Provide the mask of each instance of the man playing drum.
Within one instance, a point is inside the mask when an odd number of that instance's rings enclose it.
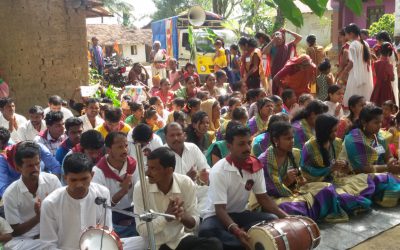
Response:
[[[267,194],[265,184],[264,175],[261,163],[254,157],[250,156],[251,148],[251,143],[250,130],[242,125],[237,125],[228,130],[225,137],[230,154],[225,158],[215,164],[210,173],[210,185],[208,194],[209,200],[208,208],[204,212],[204,220],[200,227],[199,237],[209,237],[213,236],[219,238],[227,249],[250,249],[250,238],[246,231],[255,224],[262,221],[268,221],[289,216],[285,212],[281,210]],[[265,211],[269,213],[251,212],[246,210],[246,206],[250,195],[250,191],[254,192],[259,203]]]
[[[106,210],[95,203],[96,197],[102,197],[106,199],[106,203],[110,206],[110,193],[108,189],[101,185],[91,182],[94,173],[92,172],[93,164],[91,160],[86,154],[80,153],[73,153],[64,159],[64,176],[67,186],[59,188],[49,195],[42,203],[40,231],[40,239],[45,242],[50,244],[57,249],[80,249],[80,240],[82,232],[86,229],[102,225],[112,231],[112,221],[111,210]],[[124,249],[145,249],[145,243],[140,237],[136,242],[132,242],[124,244]],[[91,247],[98,244],[100,250],[100,242],[92,242]]]

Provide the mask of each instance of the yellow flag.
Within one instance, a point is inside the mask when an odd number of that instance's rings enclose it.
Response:
[[[119,56],[120,54],[119,46],[117,41],[115,41],[113,47],[113,49]]]

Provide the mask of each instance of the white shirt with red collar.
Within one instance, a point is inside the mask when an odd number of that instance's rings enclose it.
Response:
[[[68,137],[64,134],[59,137],[60,138],[54,139],[47,130],[47,132],[43,131],[42,133],[46,133],[44,134],[39,134],[39,135],[35,137],[34,141],[38,143],[40,143],[47,147],[52,154],[54,156],[55,156],[57,149],[60,145],[60,144]]]

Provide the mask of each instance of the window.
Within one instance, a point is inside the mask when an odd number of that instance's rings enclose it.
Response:
[[[385,14],[385,10],[383,5],[379,6],[377,6],[369,7],[367,9],[367,27],[368,27],[373,23],[377,21]]]
[[[131,45],[131,55],[137,55],[137,46],[135,45]]]

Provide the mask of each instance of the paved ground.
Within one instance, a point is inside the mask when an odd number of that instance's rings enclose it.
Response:
[[[395,250],[400,249],[400,225],[397,226],[378,235],[360,244],[353,248],[351,249],[354,250],[365,250],[369,249],[382,250]]]

